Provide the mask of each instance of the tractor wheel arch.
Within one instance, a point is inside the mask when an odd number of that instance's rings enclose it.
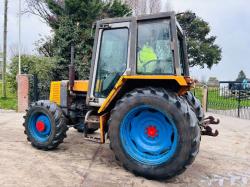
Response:
[[[122,76],[117,83],[114,88],[110,93],[98,111],[98,113],[102,113],[109,112],[113,109],[117,101],[122,98],[125,94],[137,88],[153,87],[158,88],[163,88],[167,90],[170,90],[176,93],[180,92],[178,91],[188,90],[188,85],[186,79],[182,76],[146,76],[142,76],[139,75],[135,76]]]

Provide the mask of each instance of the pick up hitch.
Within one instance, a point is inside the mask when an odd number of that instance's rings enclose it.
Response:
[[[212,116],[210,116],[206,118],[205,117],[201,124],[202,129],[201,130],[201,134],[204,135],[211,136],[215,137],[219,135],[219,131],[217,130],[216,129],[214,133],[213,130],[209,125],[216,125],[220,123],[220,120],[218,119],[216,119]]]

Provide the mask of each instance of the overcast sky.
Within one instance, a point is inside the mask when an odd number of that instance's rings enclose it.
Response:
[[[216,43],[219,44],[223,51],[222,56],[222,60],[219,65],[213,66],[212,70],[192,69],[191,74],[200,79],[207,79],[211,76],[215,76],[220,80],[234,80],[237,76],[240,70],[244,70],[244,71],[250,79],[250,20],[250,4],[249,0],[175,0],[171,0],[171,7],[177,12],[182,12],[186,10],[191,10],[210,24],[212,32],[212,35],[216,35],[217,39]],[[24,15],[22,18],[22,39],[23,47],[27,53],[35,53],[34,47],[34,42],[43,36],[50,34],[50,28],[37,17],[30,15]],[[8,46],[9,48],[17,45],[18,41],[18,0],[9,0],[9,6],[8,39]],[[0,49],[2,49],[3,33],[3,9],[4,1],[0,0],[0,16],[1,14],[0,25],[1,30],[0,39]],[[163,0],[161,1],[165,2],[168,0]],[[8,55],[10,56],[10,51]]]
[[[222,61],[217,65],[212,68],[212,70],[192,70],[192,74],[200,78],[205,77],[203,78],[208,78],[210,76],[215,76],[222,80],[233,80],[237,77],[239,70],[244,70],[248,77],[250,77],[250,57],[249,59],[250,51],[250,0],[171,0],[174,11],[184,11],[188,9],[192,10],[205,20],[209,22],[213,35],[217,36],[217,43],[221,46],[223,51],[222,56]]]

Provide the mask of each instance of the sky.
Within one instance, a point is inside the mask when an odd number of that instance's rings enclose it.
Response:
[[[211,70],[207,69],[191,68],[191,75],[200,80],[206,80],[212,76],[217,78],[222,81],[235,80],[240,70],[244,71],[246,75],[250,78],[250,20],[250,4],[249,0],[174,0],[162,0],[163,3],[171,1],[169,2],[173,10],[177,12],[183,12],[186,10],[191,10],[197,14],[200,17],[209,23],[211,27],[211,34],[217,36],[216,42],[222,49],[222,61],[217,65],[213,66]],[[22,15],[22,45],[25,52],[31,54],[36,52],[34,43],[42,37],[51,34],[51,29],[37,17],[32,15]],[[11,55],[10,48],[16,48],[18,41],[18,0],[9,0],[9,6],[8,39],[9,59]],[[0,46],[0,50],[2,49],[3,35],[3,9],[4,1],[2,0],[0,2]],[[25,7],[24,0],[22,0],[23,4],[23,10]]]
[[[200,79],[207,79],[211,76],[217,77],[220,81],[235,80],[240,70],[243,70],[250,79],[250,57],[249,59],[250,51],[250,4],[249,0],[181,0],[171,0],[171,4],[173,9],[178,12],[182,12],[188,9],[193,11],[199,16],[209,23],[211,27],[211,34],[217,36],[216,42],[222,49],[222,61],[217,65],[216,65],[210,70],[207,69],[201,70],[197,68],[191,70],[191,74]]]
[[[51,33],[51,29],[38,17],[33,15],[25,14],[22,17],[21,26],[21,30],[22,50],[26,53],[32,54],[36,52],[34,43],[39,40],[42,36],[50,35]],[[15,52],[18,45],[18,20],[19,0],[9,0],[8,7],[8,56],[10,57],[12,55],[11,48],[12,50],[13,48]],[[4,23],[3,22],[4,0],[0,0],[0,45],[1,43],[0,48],[2,51],[3,47],[3,43],[2,45],[3,39],[3,27]],[[22,4],[22,10],[26,10],[26,5],[25,0],[21,0]]]

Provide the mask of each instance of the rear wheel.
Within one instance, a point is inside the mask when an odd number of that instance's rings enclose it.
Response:
[[[200,136],[200,131],[198,125],[198,121],[194,113],[190,108],[186,101],[178,97],[174,94],[161,89],[146,88],[144,89],[136,89],[125,96],[120,100],[112,111],[109,126],[110,147],[114,152],[116,157],[126,169],[138,175],[153,179],[168,179],[184,171],[186,167],[192,163],[199,150]]]
[[[66,122],[61,109],[54,103],[49,102],[51,101],[38,101],[31,106],[27,112],[24,123],[25,130],[24,132],[27,136],[28,141],[30,141],[32,145],[33,146],[39,149],[48,150],[56,148],[59,144],[63,142],[63,140],[66,136],[66,132],[68,129]]]
[[[204,116],[204,112],[200,101],[195,97],[193,93],[188,91],[184,96],[184,97],[187,101],[195,113],[199,121],[202,121],[203,120],[205,115]]]

